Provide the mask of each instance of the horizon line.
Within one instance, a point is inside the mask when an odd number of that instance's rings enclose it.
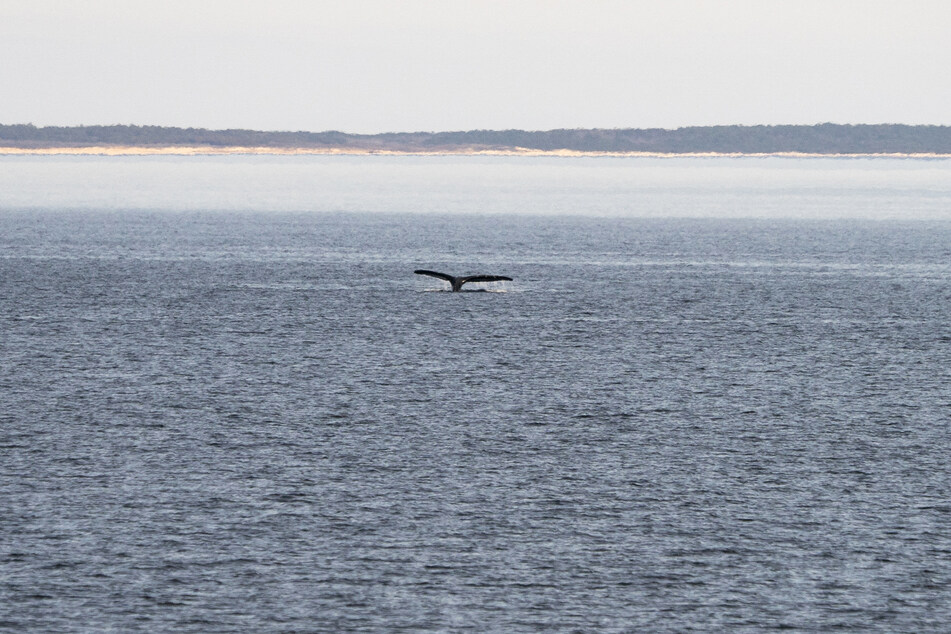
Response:
[[[633,126],[621,127],[569,127],[547,128],[482,128],[431,130],[392,130],[373,132],[352,132],[341,129],[310,130],[306,129],[276,129],[241,127],[206,127],[156,124],[116,123],[103,124],[99,123],[89,123],[65,125],[36,125],[31,122],[5,124],[0,122],[0,127],[31,127],[38,130],[54,128],[62,129],[79,128],[115,128],[119,127],[172,129],[183,130],[203,130],[211,132],[225,132],[238,131],[245,132],[322,134],[335,133],[353,136],[374,136],[400,134],[439,134],[469,132],[515,132],[546,133],[564,131],[664,131],[668,132],[691,129],[718,128],[777,128],[788,127],[811,128],[826,126],[841,127],[910,127],[949,128],[951,124],[927,123],[917,123],[913,124],[889,122],[869,123],[843,123],[828,121],[810,123],[731,123],[684,125],[673,127],[637,127]]]

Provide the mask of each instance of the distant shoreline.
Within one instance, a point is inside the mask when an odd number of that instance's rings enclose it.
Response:
[[[541,131],[511,130],[479,130],[436,132],[393,132],[370,134],[336,132],[225,130],[125,125],[57,127],[37,127],[30,124],[0,125],[0,155],[39,155],[358,155],[413,156],[677,157],[834,157],[951,158],[951,126],[888,124],[836,124],[755,126],[706,126],[671,129],[564,129]]]
[[[566,149],[544,150],[530,148],[482,149],[388,150],[346,147],[342,148],[209,146],[145,146],[123,145],[92,145],[76,147],[50,147],[40,148],[0,147],[0,156],[210,156],[243,155],[304,156],[308,155],[331,156],[501,156],[524,157],[607,157],[630,158],[854,158],[951,159],[951,154],[937,153],[819,153],[801,152],[656,152],[634,151],[623,152],[570,150]]]

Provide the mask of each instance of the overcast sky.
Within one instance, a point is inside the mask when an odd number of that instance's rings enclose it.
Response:
[[[287,0],[0,0],[0,123],[33,123],[37,125],[122,124],[355,132],[602,127],[675,127],[712,124],[849,123],[951,124],[951,2],[944,0],[801,0],[499,1],[341,0],[337,2]]]

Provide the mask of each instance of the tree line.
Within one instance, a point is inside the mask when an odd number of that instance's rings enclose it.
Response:
[[[672,129],[563,129],[543,131],[503,130],[353,134],[336,131],[317,132],[297,131],[261,131],[238,129],[217,130],[153,126],[119,125],[100,126],[38,127],[31,124],[0,125],[0,147],[36,148],[55,147],[79,147],[95,145],[247,147],[413,151],[501,150],[519,148],[548,151],[693,153],[698,152],[736,153],[763,153],[794,152],[828,154],[921,153],[951,154],[951,126],[909,125],[896,124],[856,125],[823,123],[816,125],[701,126]]]

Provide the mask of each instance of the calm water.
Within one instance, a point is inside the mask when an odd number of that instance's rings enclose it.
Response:
[[[599,160],[230,157],[217,159],[0,159],[0,629],[46,631],[634,630],[948,631],[951,604],[951,161]],[[451,294],[440,281],[411,274],[420,266],[455,273],[500,273],[516,280]]]

